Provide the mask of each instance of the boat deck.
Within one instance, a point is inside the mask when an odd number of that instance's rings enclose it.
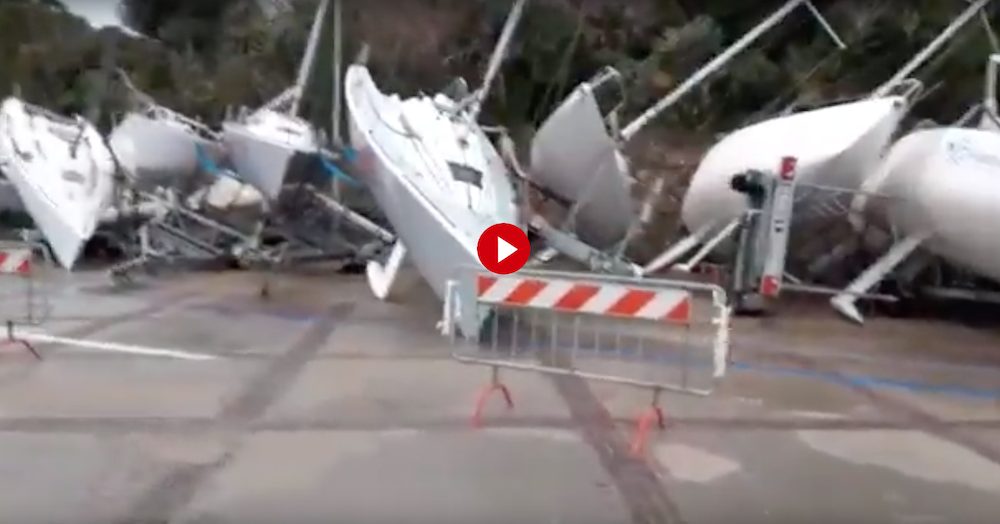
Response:
[[[739,319],[734,332],[736,364],[724,387],[712,399],[665,397],[670,428],[655,435],[647,461],[634,460],[625,452],[632,419],[648,399],[638,391],[528,374],[507,374],[517,406],[512,413],[491,404],[482,430],[468,427],[473,397],[489,373],[450,361],[448,346],[433,329],[440,308],[429,289],[415,284],[394,305],[372,299],[362,276],[339,276],[328,271],[275,277],[270,301],[258,298],[259,275],[251,273],[193,274],[158,280],[130,290],[110,290],[102,273],[84,271],[54,278],[53,317],[41,329],[68,337],[173,349],[159,357],[40,344],[41,363],[8,344],[0,347],[0,480],[0,506],[10,522],[234,522],[245,524],[294,520],[305,522],[684,522],[688,523],[809,521],[825,516],[861,522],[988,522],[1000,512],[1000,333],[936,322],[875,319],[864,329],[841,323],[825,310],[802,311],[774,320]]]
[[[447,111],[455,106],[455,102],[442,95],[431,98],[426,96],[402,99],[398,96],[381,93],[366,72],[356,72],[356,103],[363,107],[366,125],[371,126],[374,144],[391,164],[394,175],[405,181],[409,191],[419,193],[421,202],[436,209],[439,220],[448,222],[452,229],[463,236],[462,241],[474,246],[483,230],[498,221],[515,222],[517,213],[513,204],[513,190],[506,167],[487,137],[481,131],[471,132],[470,127],[460,120],[452,118]]]

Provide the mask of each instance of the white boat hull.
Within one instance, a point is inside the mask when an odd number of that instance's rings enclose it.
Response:
[[[730,188],[733,175],[752,170],[775,174],[782,157],[791,156],[798,159],[797,182],[854,190],[859,188],[864,177],[875,169],[907,107],[902,97],[887,97],[827,107],[770,120],[733,132],[708,151],[692,178],[682,204],[682,220],[689,231],[719,230],[746,211],[745,197]],[[797,211],[809,208],[809,200],[796,202]],[[795,226],[801,225],[801,221],[795,220]]]
[[[2,168],[16,188],[25,207],[51,247],[58,262],[67,269],[72,268],[84,245],[96,230],[100,216],[110,201],[115,167],[112,155],[95,128],[88,123],[74,121],[27,106],[18,99],[8,98],[0,108],[0,159],[3,163]]]
[[[484,169],[484,185],[492,184],[491,198],[497,199],[485,206],[488,210],[481,212],[470,211],[455,194],[448,200],[440,198],[423,189],[408,173],[419,173],[426,167],[418,161],[411,148],[414,141],[398,133],[404,126],[389,107],[400,102],[394,97],[387,97],[378,91],[367,70],[359,65],[348,68],[345,79],[345,94],[349,115],[350,142],[357,152],[357,166],[374,197],[408,251],[409,258],[438,297],[444,299],[448,280],[457,278],[462,268],[481,268],[476,249],[479,236],[488,227],[498,222],[518,223],[512,188],[502,161],[490,142],[476,126],[468,142],[481,145],[481,151],[466,151],[469,156],[490,167]],[[430,143],[443,149],[452,144],[443,141]],[[373,291],[379,286],[373,283]]]
[[[530,177],[536,182],[578,206],[575,232],[580,239],[596,248],[609,249],[624,239],[634,218],[631,190],[632,183],[626,161],[619,151],[617,142],[609,136],[595,96],[589,84],[584,82],[545,120],[532,141]]]
[[[254,186],[269,200],[277,199],[289,174],[293,159],[298,155],[312,155],[317,153],[320,147],[315,131],[308,122],[287,114],[264,108],[238,120],[224,122],[222,135],[231,163],[240,179]]]
[[[223,135],[230,161],[238,176],[247,183],[255,187],[269,199],[275,199],[280,193],[291,160],[298,151],[294,148],[260,137],[240,124],[223,123]]]
[[[956,266],[970,270],[1000,283],[1000,239],[995,226],[1000,222],[1000,135],[991,130],[952,128],[939,128],[916,131],[899,140],[890,151],[884,163],[885,172],[877,191],[889,197],[876,209],[903,235],[930,234],[922,247]]]
[[[200,168],[196,148],[200,146],[211,161],[220,162],[223,156],[221,144],[205,139],[179,123],[157,119],[138,113],[129,113],[115,128],[109,136],[108,142],[122,168],[133,176],[142,186],[155,186],[173,187],[186,184],[198,173]]]

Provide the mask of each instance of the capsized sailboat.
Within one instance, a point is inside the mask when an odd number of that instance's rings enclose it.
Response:
[[[624,99],[624,88],[620,73],[608,67],[592,79],[579,85],[567,98],[543,123],[532,140],[530,177],[532,181],[577,206],[573,230],[581,240],[592,246],[603,249],[610,248],[624,238],[634,219],[633,206],[630,190],[633,182],[626,159],[609,129],[608,120]],[[603,111],[598,100],[611,98],[606,93],[619,102],[614,109]]]
[[[205,125],[159,104],[133,86],[124,72],[120,72],[123,81],[137,100],[137,109],[129,112],[114,128],[108,138],[108,142],[120,166],[141,187],[173,187],[190,185],[200,169],[199,154],[208,156],[211,161],[219,163],[225,154],[221,142],[221,137]]]
[[[374,261],[368,264],[368,282],[374,293],[381,298],[387,297],[401,264],[407,253],[421,275],[440,298],[445,298],[447,280],[455,278],[459,267],[478,267],[477,242],[484,229],[498,222],[520,224],[513,185],[506,165],[477,121],[480,106],[487,94],[489,85],[499,66],[525,2],[518,0],[510,14],[490,63],[483,88],[464,100],[456,100],[442,93],[403,99],[396,95],[381,92],[365,66],[349,66],[345,78],[345,95],[349,116],[350,141],[358,156],[356,162],[376,200],[399,237],[385,266]]]
[[[694,259],[732,246],[731,237],[746,206],[745,197],[729,188],[732,176],[751,170],[774,173],[783,156],[791,156],[797,159],[797,184],[818,186],[820,190],[798,195],[792,226],[799,239],[817,238],[832,223],[822,215],[827,208],[844,209],[850,204],[849,192],[860,190],[864,178],[877,168],[921,86],[908,78],[975,16],[991,0],[976,0],[949,24],[937,37],[918,53],[889,80],[864,99],[775,118],[733,132],[710,149],[694,174],[682,203],[682,220],[690,234],[645,267],[648,272],[668,266],[700,244],[704,246]],[[789,247],[789,253],[797,252],[797,245]],[[822,188],[832,188],[839,191],[823,191]]]
[[[611,68],[578,86],[570,95],[544,122],[533,139],[530,172],[531,181],[562,198],[570,207],[572,233],[590,246],[601,250],[622,253],[630,238],[636,218],[631,192],[634,180],[623,152],[624,145],[652,121],[801,6],[806,6],[837,44],[844,48],[843,43],[808,0],[788,0],[779,8],[706,64],[621,130],[617,129],[616,110],[620,107],[624,89],[620,75]],[[601,107],[609,100],[615,101],[614,108]]]
[[[733,132],[711,148],[703,158],[692,178],[682,204],[682,220],[689,231],[705,231],[707,235],[741,216],[746,207],[745,196],[730,189],[732,176],[752,169],[772,173],[784,155],[797,158],[797,179],[800,184],[816,184],[834,188],[853,190],[858,188],[864,175],[875,169],[908,107],[904,96],[870,99],[803,112],[765,121]]]
[[[867,292],[919,249],[936,256],[953,266],[1000,283],[1000,240],[994,226],[1000,219],[1000,135],[997,131],[996,79],[1000,65],[1000,55],[992,55],[987,70],[985,112],[977,128],[938,127],[915,130],[894,143],[880,166],[863,183],[864,190],[885,196],[879,199],[858,198],[854,203],[851,219],[856,229],[862,232],[870,223],[894,232],[894,243],[871,266],[857,276],[844,291],[831,299],[833,307],[846,317],[859,323],[864,320],[855,305],[858,295]]]
[[[314,155],[322,148],[323,142],[317,130],[307,121],[297,116],[300,101],[312,67],[329,0],[323,0],[315,16],[306,50],[294,85],[264,106],[254,111],[242,110],[236,118],[223,122],[222,129],[223,140],[228,151],[230,160],[239,177],[256,188],[267,198],[272,200],[278,197],[291,168],[293,159],[298,155]]]
[[[5,100],[0,108],[0,167],[12,182],[26,208],[52,249],[58,262],[67,269],[72,268],[85,243],[90,239],[96,229],[102,212],[111,200],[114,181],[115,164],[111,153],[98,131],[82,117],[66,118],[13,97]]]

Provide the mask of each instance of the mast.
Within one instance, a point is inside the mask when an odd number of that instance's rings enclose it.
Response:
[[[527,0],[517,0],[507,18],[501,35],[491,57],[482,85],[474,94],[470,113],[473,121],[477,120],[483,104],[488,97],[492,83],[504,58],[511,39],[521,16]]]
[[[983,9],[991,0],[976,0],[964,11],[931,42],[898,71],[892,78],[871,93],[871,98],[877,98],[885,96],[901,82],[907,78],[943,46],[956,35],[958,31]]]
[[[342,43],[343,39],[342,28],[342,0],[333,0],[334,4],[334,39],[333,62],[333,97],[331,131],[333,143],[338,146],[342,144],[341,128],[342,70]]]
[[[766,32],[782,21],[796,8],[805,3],[809,8],[810,13],[819,20],[823,28],[834,40],[837,45],[843,49],[845,45],[809,0],[788,0],[784,5],[748,32],[736,42],[703,66],[680,85],[651,107],[622,130],[620,138],[624,141],[628,141],[636,134],[664,111],[673,105],[681,98],[722,67]]]
[[[314,19],[306,49],[302,59],[294,87],[294,97],[290,111],[292,115],[297,115],[301,98],[303,94],[305,85],[311,73],[319,38],[328,7],[329,0],[322,0]]]

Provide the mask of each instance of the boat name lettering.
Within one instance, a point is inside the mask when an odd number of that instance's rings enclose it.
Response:
[[[961,164],[967,161],[973,161],[993,167],[1000,168],[1000,157],[993,155],[981,150],[977,150],[967,139],[960,139],[949,142],[946,147],[947,154],[950,160],[956,164]]]

